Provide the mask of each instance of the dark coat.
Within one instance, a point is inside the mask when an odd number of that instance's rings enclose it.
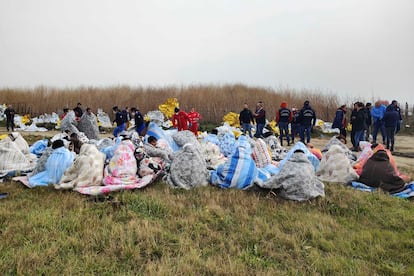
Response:
[[[249,109],[245,108],[240,112],[240,114],[239,119],[241,124],[244,123],[249,123],[249,124],[253,122],[254,120],[252,112]]]
[[[397,176],[394,169],[389,160],[387,153],[383,150],[379,150],[369,159],[367,161],[363,168],[360,177],[358,181],[372,187],[379,188],[387,192],[396,193],[404,190],[405,185],[404,180]]]

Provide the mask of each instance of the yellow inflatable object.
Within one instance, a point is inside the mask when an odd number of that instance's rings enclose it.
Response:
[[[239,114],[232,112],[228,112],[223,118],[223,122],[225,122],[229,124],[231,126],[236,127],[240,127]]]
[[[349,122],[347,125],[347,129],[346,127],[347,131],[350,131],[348,132],[352,131],[352,126]]]
[[[147,122],[151,121],[150,120],[150,117],[146,114],[144,117],[144,121]]]
[[[6,138],[7,136],[8,138],[8,134],[2,134],[4,135],[0,135],[0,140],[2,140]]]
[[[158,109],[163,113],[166,118],[170,118],[172,117],[174,113],[174,109],[179,106],[178,100],[175,98],[170,98],[166,100],[166,102],[158,106]]]

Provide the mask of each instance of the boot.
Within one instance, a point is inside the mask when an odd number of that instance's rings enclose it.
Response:
[[[390,151],[393,152],[394,152],[394,146],[395,145],[391,144]]]

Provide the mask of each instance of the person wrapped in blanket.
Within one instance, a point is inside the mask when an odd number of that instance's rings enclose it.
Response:
[[[79,187],[98,186],[102,184],[103,174],[104,167],[105,155],[99,151],[95,145],[91,144],[83,144],[80,149],[79,153],[76,157],[73,164],[65,171],[59,183],[55,185],[55,189],[71,189]]]
[[[358,181],[368,186],[381,189],[392,194],[400,192],[404,190],[406,185],[404,181],[401,177],[396,174],[395,169],[391,163],[388,155],[385,150],[382,149],[377,151],[370,157],[362,168],[362,172],[360,176]]]
[[[283,165],[279,173],[271,177],[269,180],[264,183],[263,187],[266,188],[275,189],[278,195],[286,199],[300,201],[309,200],[313,198],[325,195],[324,190],[324,185],[315,175],[314,167],[308,158],[303,149],[296,149],[290,157]]]
[[[62,140],[59,139],[53,142],[52,145],[53,152],[51,154],[48,158],[46,163],[45,170],[29,177],[29,187],[42,186],[46,186],[50,184],[57,184],[61,180],[62,176],[67,169],[72,165],[75,155],[75,154],[66,149]]]

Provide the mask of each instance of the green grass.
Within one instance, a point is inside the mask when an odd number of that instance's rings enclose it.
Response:
[[[267,274],[358,274],[362,275],[383,274],[403,275],[414,274],[414,202],[393,198],[380,192],[369,194],[329,183],[326,188],[326,197],[303,203],[282,200],[270,193],[254,191],[221,190],[213,187],[198,188],[190,191],[172,189],[160,182],[142,190],[114,193],[111,201],[100,202],[99,198],[92,198],[68,191],[58,191],[50,187],[38,188],[30,190],[15,182],[0,183],[0,192],[9,192],[9,197],[0,201],[0,271],[4,274],[132,274],[232,275]]]

